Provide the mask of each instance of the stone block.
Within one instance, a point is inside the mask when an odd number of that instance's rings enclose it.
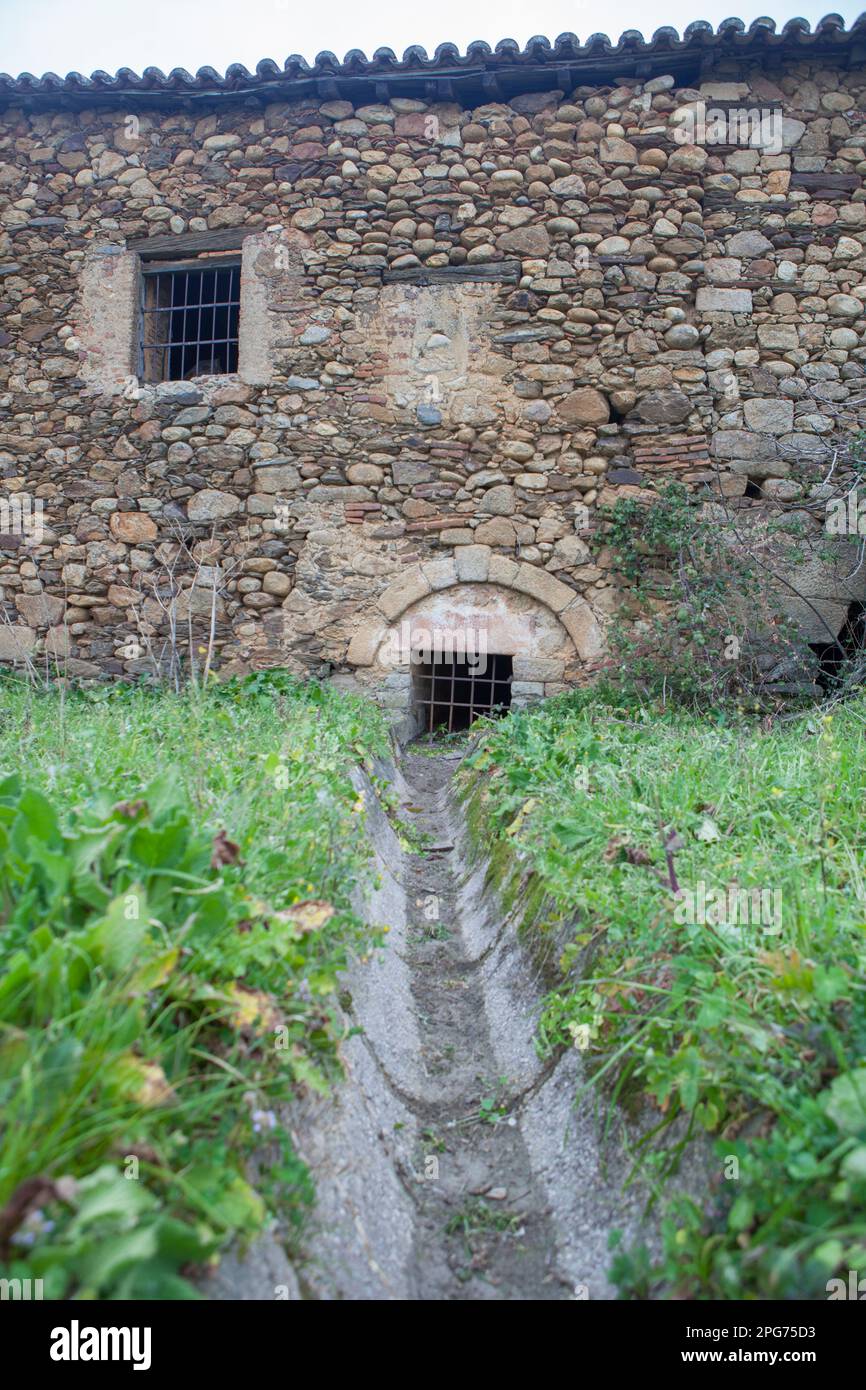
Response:
[[[10,625],[0,624],[0,661],[22,661],[32,652],[37,640],[37,634],[30,627],[14,624]]]
[[[682,423],[692,411],[692,401],[682,392],[674,389],[668,390],[661,389],[650,392],[642,398],[635,410],[640,419],[648,423],[666,425],[672,425]]]
[[[764,348],[782,352],[796,350],[799,346],[799,338],[797,326],[788,324],[770,324],[759,324],[757,328],[757,336],[759,345]]]
[[[401,487],[410,487],[420,484],[437,481],[437,471],[426,462],[410,459],[394,459],[392,463],[392,474],[395,485]]]
[[[129,544],[139,544],[156,539],[157,533],[157,526],[153,519],[144,512],[127,512],[117,511],[112,513],[109,522],[109,530],[115,538]]]
[[[512,583],[514,589],[527,594],[543,603],[557,614],[567,607],[575,596],[574,590],[546,572],[526,563],[521,563]]]
[[[723,288],[718,286],[703,286],[697,289],[696,300],[696,308],[698,312],[706,311],[710,312],[723,311],[735,313],[751,313],[753,309],[752,292],[746,289]]]
[[[587,602],[579,597],[574,597],[568,607],[559,613],[560,620],[568,632],[581,659],[587,662],[595,661],[603,652],[604,642],[602,630],[595,615]]]
[[[808,643],[828,643],[833,641],[840,632],[847,618],[848,605],[818,598],[802,599],[787,595],[779,595],[780,605],[785,616],[796,625],[803,639]]]
[[[411,570],[404,576],[393,582],[378,598],[377,607],[389,621],[393,621],[409,607],[431,592],[431,586],[420,570]]]
[[[489,546],[498,546],[513,547],[516,540],[514,525],[511,521],[503,517],[498,517],[481,523],[475,530],[474,535],[477,543]]]
[[[516,577],[520,567],[517,562],[511,560],[506,557],[493,554],[490,559],[488,574],[488,582],[511,587]]]
[[[518,708],[524,705],[544,697],[544,682],[520,681],[512,680],[511,687],[511,705]]]
[[[236,495],[215,489],[204,489],[190,497],[187,506],[187,515],[190,521],[201,522],[215,521],[237,514],[242,508],[242,502]]]
[[[754,433],[748,430],[719,430],[713,437],[711,448],[714,457],[718,459],[750,461],[773,460],[777,457],[778,449],[775,439],[769,436]]]
[[[491,515],[505,516],[514,514],[517,509],[516,495],[513,487],[504,484],[502,485],[494,485],[485,491],[478,505],[479,512]]]
[[[15,606],[27,625],[33,627],[43,627],[54,626],[62,619],[65,608],[65,602],[63,598],[43,592],[32,595],[16,595]]]
[[[300,475],[297,468],[286,460],[275,459],[259,465],[254,469],[254,484],[256,492],[268,494],[277,494],[298,488],[300,484]]]
[[[711,286],[720,287],[729,285],[743,276],[741,259],[737,257],[718,257],[707,261],[705,267],[705,275]]]
[[[431,590],[435,591],[449,587],[457,582],[457,573],[455,559],[448,558],[434,561],[429,561],[422,565],[422,572],[430,586]]]
[[[469,528],[447,528],[439,533],[439,539],[441,544],[454,547],[471,545],[474,541],[474,532]]]
[[[291,577],[287,574],[277,570],[273,570],[264,575],[262,582],[263,591],[281,598],[286,596],[291,592],[293,585]]]
[[[393,689],[382,686],[376,693],[376,701],[384,709],[401,711],[407,709],[411,702],[411,694],[409,690],[403,689]]]
[[[562,679],[564,670],[564,662],[551,658],[519,656],[514,655],[512,666],[514,680],[521,682],[545,682]]]
[[[473,544],[462,548],[455,554],[455,560],[458,582],[485,582],[488,577],[491,554],[489,547],[483,545]]]
[[[600,391],[590,387],[583,387],[558,400],[557,409],[560,416],[570,425],[605,425],[610,419],[610,407],[607,399]]]
[[[377,619],[368,619],[361,624],[352,636],[347,653],[347,659],[350,664],[358,666],[372,666],[375,662],[378,650],[385,636],[385,626]]]
[[[755,432],[776,435],[785,434],[793,428],[794,416],[794,408],[793,401],[778,397],[766,399],[755,398],[744,400],[743,409],[746,426]]]
[[[111,606],[118,608],[126,608],[143,603],[144,595],[141,591],[125,585],[111,584],[108,590],[108,601]]]

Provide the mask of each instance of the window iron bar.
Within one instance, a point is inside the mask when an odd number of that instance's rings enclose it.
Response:
[[[237,371],[240,298],[240,263],[205,263],[199,269],[188,263],[171,269],[145,270],[142,276],[141,312],[140,375],[146,381],[183,380],[191,376]]]
[[[489,668],[480,674],[475,665],[441,658],[432,663],[426,663],[415,671],[415,703],[427,732],[431,734],[438,727],[445,727],[449,733],[468,727],[478,716],[502,713],[511,706],[512,657],[501,654],[488,656]]]

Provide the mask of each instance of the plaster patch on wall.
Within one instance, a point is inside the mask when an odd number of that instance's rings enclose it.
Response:
[[[78,313],[75,328],[81,347],[80,375],[90,389],[103,394],[119,395],[128,387],[137,374],[136,347],[138,308],[139,260],[135,252],[125,251],[114,244],[91,249],[85,257],[80,277]]]
[[[238,374],[245,384],[257,386],[267,385],[271,381],[280,347],[291,345],[285,340],[297,329],[297,316],[301,308],[301,291],[304,281],[303,253],[309,248],[309,238],[301,232],[287,228],[280,231],[266,231],[245,237],[242,248],[239,329],[239,353]]]
[[[384,358],[383,386],[391,405],[408,414],[419,413],[423,423],[438,423],[436,416],[455,424],[464,423],[482,426],[498,420],[500,408],[513,405],[515,419],[520,405],[504,378],[514,368],[511,361],[495,352],[491,339],[491,323],[502,288],[493,283],[465,282],[452,285],[391,284],[384,286],[373,309],[364,315],[366,331],[379,346]]]

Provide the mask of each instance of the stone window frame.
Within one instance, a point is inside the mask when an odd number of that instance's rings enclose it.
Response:
[[[285,306],[305,277],[304,256],[310,245],[309,238],[292,228],[232,229],[230,233],[199,233],[188,236],[156,237],[128,244],[107,243],[91,247],[85,255],[80,274],[76,335],[79,341],[80,375],[90,393],[137,400],[143,390],[177,387],[177,382],[149,383],[140,381],[139,340],[143,264],[187,258],[190,250],[219,253],[235,252],[241,260],[238,365],[237,372],[194,377],[196,384],[239,382],[254,386],[268,386],[272,379],[278,345],[285,331]]]

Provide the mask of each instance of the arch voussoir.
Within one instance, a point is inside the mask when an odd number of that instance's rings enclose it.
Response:
[[[580,658],[585,661],[595,660],[602,651],[603,643],[601,627],[589,603],[555,576],[526,562],[518,562],[494,553],[488,545],[470,545],[456,549],[453,558],[427,561],[407,569],[388,585],[376,600],[377,613],[361,626],[352,638],[347,655],[350,664],[368,666],[374,663],[379,645],[386,635],[387,625],[395,622],[408,609],[431,593],[466,583],[489,583],[528,596],[551,610],[566,630]]]

